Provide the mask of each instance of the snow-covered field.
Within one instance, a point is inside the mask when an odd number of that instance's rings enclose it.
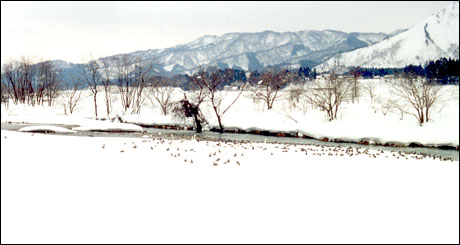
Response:
[[[2,243],[459,243],[459,163],[410,155],[352,148],[336,148],[255,143],[250,144],[205,141],[140,138],[86,137],[24,133],[1,130],[1,225]]]

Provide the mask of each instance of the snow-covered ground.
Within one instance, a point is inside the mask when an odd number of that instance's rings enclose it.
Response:
[[[250,144],[205,141],[140,138],[87,137],[25,133],[1,130],[1,243],[406,243],[459,243],[459,166],[457,161],[452,162],[412,155],[366,149],[254,143]]]
[[[415,143],[427,145],[442,145],[459,146],[459,94],[458,85],[443,86],[439,103],[435,104],[431,112],[430,122],[420,127],[415,117],[407,114],[403,115],[394,107],[384,115],[385,107],[397,99],[390,93],[391,87],[382,79],[361,79],[359,84],[361,88],[359,102],[352,103],[349,101],[342,104],[338,114],[338,119],[331,122],[327,120],[326,113],[310,105],[301,97],[295,107],[290,106],[288,99],[276,101],[272,110],[267,110],[265,105],[261,102],[255,102],[248,96],[249,92],[245,92],[227,112],[221,117],[225,128],[237,128],[245,130],[266,130],[276,132],[297,132],[317,138],[339,139],[357,142],[363,140],[383,143],[392,142],[406,144]],[[119,124],[93,120],[94,116],[94,106],[88,90],[86,97],[76,108],[72,115],[64,115],[63,98],[59,98],[53,107],[37,106],[14,105],[10,103],[9,108],[1,107],[1,122],[23,122],[67,125],[86,130],[93,128],[107,129],[114,128],[137,128],[133,125],[118,126]],[[192,125],[192,121],[184,122],[178,120],[170,114],[163,116],[159,105],[146,98],[139,114],[132,114],[121,109],[121,103],[117,94],[112,94],[112,105],[113,109],[109,117],[113,118],[117,115],[121,116],[124,121],[130,123],[155,124]],[[209,101],[201,107],[211,127],[218,127],[218,123]],[[98,93],[98,116],[107,118],[103,92]],[[228,91],[222,107],[229,105],[238,94],[238,91]],[[375,96],[372,100],[364,88],[368,84],[375,84]],[[174,92],[172,101],[179,101],[183,95],[183,91],[177,88]],[[281,97],[287,98],[289,93],[285,90],[281,92]]]

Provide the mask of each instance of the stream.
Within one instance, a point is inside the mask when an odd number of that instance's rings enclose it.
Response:
[[[193,131],[183,130],[163,129],[147,127],[144,127],[144,132],[106,132],[84,131],[79,131],[73,134],[53,133],[59,135],[66,135],[90,137],[143,137],[172,139],[188,139],[195,135],[197,139],[202,140],[235,141],[239,142],[266,143],[296,144],[307,145],[328,146],[335,147],[339,146],[344,147],[353,147],[365,149],[367,148],[388,151],[401,151],[407,153],[425,154],[431,156],[439,156],[443,158],[451,159],[455,161],[459,161],[459,151],[452,149],[445,149],[425,147],[396,147],[372,145],[363,145],[355,143],[324,142],[314,139],[290,137],[281,137],[239,133],[221,133],[206,131],[198,134]],[[46,124],[20,123],[1,123],[1,129],[4,130],[16,131],[23,127],[44,125]],[[74,126],[62,125],[52,125],[70,129]]]

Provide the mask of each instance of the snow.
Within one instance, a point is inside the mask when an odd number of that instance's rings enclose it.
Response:
[[[66,128],[55,126],[44,125],[42,126],[29,126],[21,128],[17,131],[22,132],[32,132],[41,131],[41,132],[45,131],[49,131],[63,133],[72,133],[76,131],[70,130]]]
[[[172,65],[165,66],[164,69],[165,70],[169,72],[172,71],[172,70],[176,64],[170,64]]]
[[[142,132],[143,128],[140,126],[132,124],[126,123],[120,123],[103,121],[103,122],[92,123],[92,125],[83,126],[79,127],[72,128],[72,130],[79,131],[123,131],[138,132]]]
[[[444,9],[439,11],[428,20],[429,24],[427,27],[427,30],[430,34],[430,36],[440,48],[447,51],[452,43],[456,43],[458,50],[459,38],[459,1],[455,1]],[[437,28],[436,24],[442,25],[446,29]],[[448,30],[452,35],[446,35],[444,30]]]
[[[251,75],[251,72],[246,71],[245,74],[246,79],[249,80]]]
[[[310,146],[254,143],[248,144],[200,141],[186,139],[166,140],[146,138],[84,137],[23,133],[1,130],[1,223],[2,243],[406,243],[459,243],[459,163],[429,158],[416,160],[412,154],[401,157],[396,153],[371,150],[365,155],[364,149],[352,149],[353,157],[347,154],[345,149]],[[336,156],[327,153],[345,154]]]

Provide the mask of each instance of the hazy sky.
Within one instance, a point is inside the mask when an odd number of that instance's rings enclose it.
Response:
[[[1,1],[1,62],[24,55],[47,59],[59,59],[80,63],[91,54],[94,58],[140,50],[164,48],[189,42],[204,35],[219,35],[230,32],[258,32],[269,30],[278,32],[308,30],[321,30],[328,29],[349,32],[383,32],[388,33],[398,29],[414,26],[450,3],[446,1],[414,2],[285,2],[202,2],[9,2]]]

